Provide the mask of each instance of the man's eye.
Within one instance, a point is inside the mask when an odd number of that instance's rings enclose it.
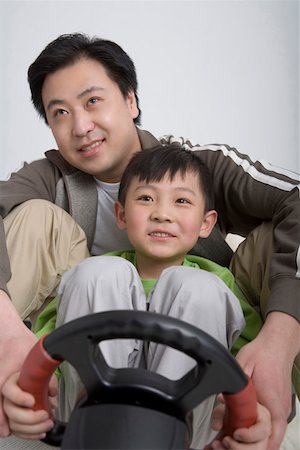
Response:
[[[97,103],[99,100],[97,97],[93,97],[89,99],[88,103],[93,105]]]
[[[54,115],[55,117],[62,116],[67,114],[67,111],[63,109],[57,109],[54,113]]]

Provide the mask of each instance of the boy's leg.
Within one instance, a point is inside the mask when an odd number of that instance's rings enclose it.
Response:
[[[6,235],[8,252],[10,259],[12,276],[8,284],[8,287],[13,303],[23,320],[42,307],[46,299],[54,295],[62,274],[71,267],[88,256],[85,234],[68,213],[50,202],[43,200],[30,200],[13,209],[11,213],[4,219],[4,224]]]
[[[149,310],[175,317],[191,324],[199,328],[215,338],[227,348],[230,348],[244,326],[244,320],[240,305],[238,300],[224,283],[217,277],[210,273],[192,268],[179,266],[167,269],[164,271],[151,294]],[[195,365],[194,360],[187,356],[171,348],[151,343],[149,349],[148,368],[169,378],[176,379],[181,377]],[[210,397],[199,405],[194,411],[192,448],[203,448],[215,434],[211,429],[211,414],[215,401],[215,397]]]
[[[146,297],[138,274],[134,266],[123,258],[112,256],[94,256],[83,261],[63,275],[58,291],[59,302],[57,320],[57,327],[76,318],[93,313],[112,310],[146,310]],[[109,365],[113,367],[138,367],[142,354],[142,342],[132,339],[114,340],[105,341],[100,344],[103,355]],[[63,363],[62,368],[63,376],[60,381],[59,399],[60,403],[60,419],[67,420],[76,403],[76,398],[82,387],[75,371],[69,364]]]

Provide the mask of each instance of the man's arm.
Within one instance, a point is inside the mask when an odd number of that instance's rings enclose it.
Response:
[[[242,348],[238,354],[237,359],[245,371],[252,379],[257,393],[258,401],[267,407],[271,413],[272,425],[272,433],[269,443],[268,450],[277,450],[279,447],[287,427],[287,419],[291,411],[291,373],[294,359],[300,350],[300,325],[297,320],[287,314],[279,312],[271,312],[267,317],[263,327],[257,338]]]
[[[271,293],[266,313],[274,311],[280,311],[291,315],[300,321],[300,299],[299,295],[300,285],[300,188],[300,175],[277,167],[261,161],[252,161],[250,157],[239,152],[234,148],[224,144],[199,145],[185,139],[167,135],[160,139],[161,144],[172,143],[180,143],[184,148],[192,149],[208,167],[211,173],[218,214],[218,223],[225,237],[228,232],[246,236],[255,228],[265,222],[271,222],[273,226],[273,250],[270,262],[270,277],[269,282]]]
[[[0,323],[0,359],[1,363],[0,378],[0,392],[3,384],[10,375],[15,372],[20,370],[24,360],[30,350],[37,340],[33,333],[24,325],[6,292],[0,290],[0,302],[1,306]],[[9,430],[7,420],[3,411],[2,402],[2,395],[0,394],[0,438],[9,435]]]

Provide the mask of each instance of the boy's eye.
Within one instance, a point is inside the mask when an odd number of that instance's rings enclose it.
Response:
[[[184,198],[180,198],[176,200],[176,203],[185,204],[189,204],[191,203],[188,199]]]
[[[145,201],[145,202],[149,202],[153,201],[153,198],[149,195],[143,195],[139,197],[138,200]]]

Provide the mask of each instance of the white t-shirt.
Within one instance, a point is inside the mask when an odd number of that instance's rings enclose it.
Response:
[[[115,217],[114,204],[118,197],[119,183],[106,183],[95,179],[98,193],[98,204],[97,213],[96,230],[94,240],[91,251],[91,255],[101,255],[110,251],[126,249],[132,249],[132,246],[128,239],[126,230],[120,230],[117,226]]]

